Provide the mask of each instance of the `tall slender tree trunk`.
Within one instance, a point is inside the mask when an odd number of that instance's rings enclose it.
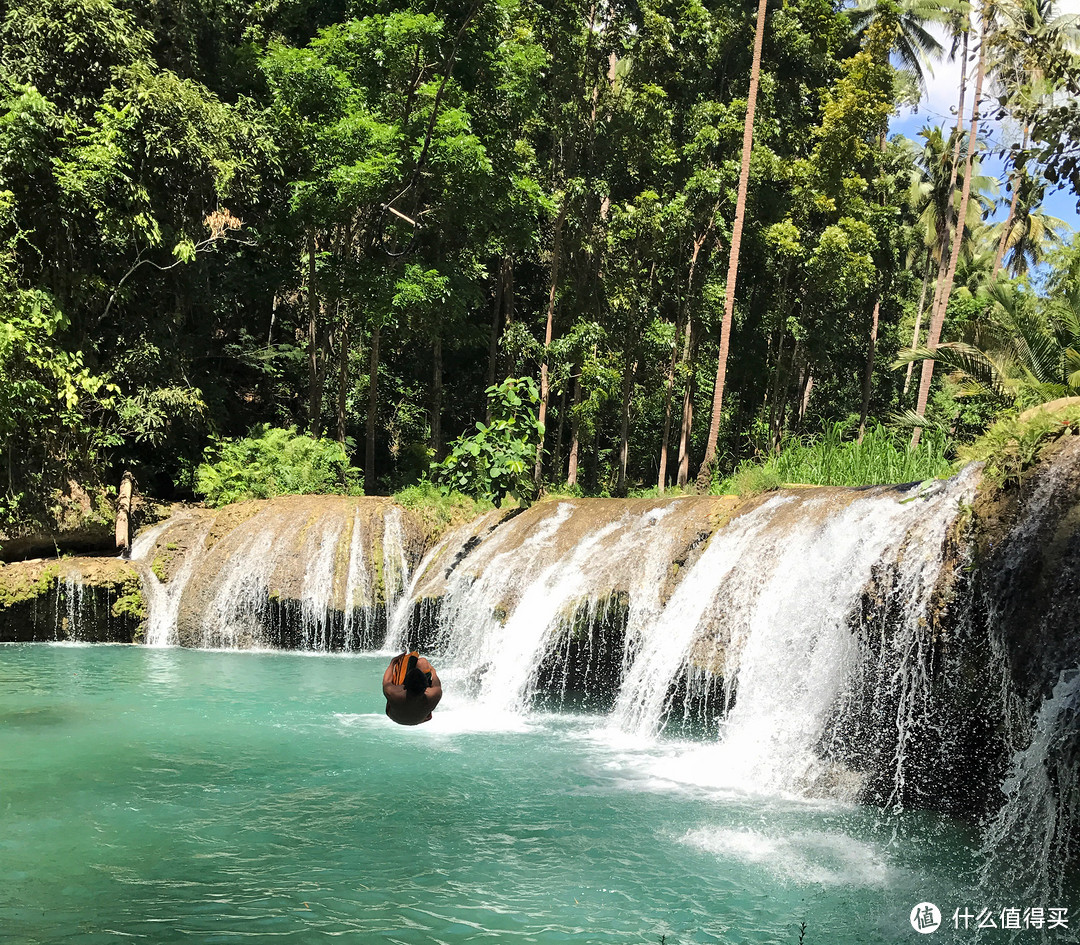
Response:
[[[878,336],[880,305],[882,291],[879,287],[872,312],[870,336],[868,340],[867,355],[864,372],[859,429],[857,438],[857,442],[861,444],[864,438],[871,393],[875,351]],[[884,127],[879,134],[879,150],[883,156],[886,149],[886,130]],[[885,194],[882,188],[881,201],[883,208],[885,204]]]
[[[436,335],[433,342],[433,362],[432,395],[431,445],[436,461],[441,460],[443,450],[441,420],[443,393],[443,360],[441,327],[436,330]]]
[[[628,350],[625,364],[621,408],[621,420],[618,476],[615,493],[619,496],[625,496],[628,490],[627,483],[628,450],[630,405],[638,361],[630,362],[631,355]]]
[[[505,280],[504,273],[506,260],[504,256],[495,283],[489,342],[489,354],[486,384],[487,389],[495,385],[496,380],[498,356],[498,346],[502,325],[502,303]],[[492,417],[490,401],[488,401],[485,413],[485,423],[490,425]]]
[[[684,345],[683,363],[690,368],[683,391],[678,458],[677,484],[679,488],[685,487],[689,479],[690,445],[694,408],[694,395],[696,387],[696,377],[692,367],[696,357],[697,337],[697,327],[692,317],[688,321],[687,332]]]
[[[557,219],[555,224],[551,271],[549,286],[544,348],[541,365],[540,401],[538,418],[541,425],[545,424],[550,394],[549,375],[549,365],[548,361],[553,333],[553,320],[557,291],[561,252],[562,232],[566,212],[567,198],[564,193]],[[537,449],[537,454],[534,469],[534,482],[539,489],[542,479],[544,444],[544,433],[541,432]]]
[[[918,347],[925,302],[932,259],[932,254],[928,249],[919,303],[911,344],[912,349]],[[912,361],[908,362],[902,394],[906,396],[911,380],[914,362]]]
[[[571,422],[571,438],[568,464],[567,487],[573,487],[577,484],[579,456],[579,438],[580,430],[579,409],[582,395],[581,374],[580,366],[578,367],[574,378],[573,408]]]
[[[783,434],[787,424],[787,411],[792,385],[792,380],[797,378],[796,382],[800,390],[802,384],[801,343],[797,338],[790,353],[779,389],[775,418],[775,424],[772,430],[772,440],[771,444],[773,452],[778,454],[781,449]]]
[[[713,218],[711,218],[700,237],[695,236],[693,241],[686,288],[686,294],[680,309],[676,327],[675,342],[672,348],[665,384],[664,417],[658,475],[658,493],[662,495],[666,486],[668,446],[672,408],[672,397],[677,360],[678,343],[680,336],[685,335],[682,361],[686,361],[689,336],[687,328],[696,266],[700,252],[713,227]],[[716,211],[714,207],[713,217]]]
[[[804,375],[798,412],[796,420],[796,429],[801,428],[803,421],[808,409],[814,382],[812,371],[808,363]]]
[[[955,218],[954,196],[958,174],[961,144],[963,139],[964,110],[968,76],[968,62],[970,27],[964,31],[962,47],[961,70],[956,123],[951,157],[950,174],[947,193],[948,197],[943,224],[939,241],[938,270],[934,285],[934,293],[930,309],[931,323],[939,310],[939,305],[948,269],[948,261],[951,255],[952,240]],[[908,376],[910,377],[911,365],[909,364]]]
[[[960,249],[962,243],[970,192],[980,113],[980,103],[985,72],[988,26],[986,21],[987,5],[982,8],[983,17],[980,36],[975,89],[973,98],[968,147],[965,164],[965,172],[957,218],[955,235],[952,242],[948,268],[936,302],[936,309],[931,318],[928,335],[927,346],[932,352],[938,345],[957,267]],[[916,412],[921,419],[925,414],[934,367],[934,360],[925,359],[923,363]],[[912,450],[918,446],[922,430],[921,426],[915,428],[911,443]]]
[[[679,327],[677,327],[665,381],[664,416],[662,428],[662,434],[657,483],[658,494],[662,495],[666,487],[668,443],[671,421],[672,393],[677,362],[677,352]]]
[[[758,1],[752,64],[742,147],[742,155],[736,209],[733,224],[725,297],[725,309],[722,323],[718,364],[713,396],[710,428],[704,457],[697,478],[697,489],[703,493],[709,487],[717,447],[734,305],[742,231],[744,220],[753,137],[753,125],[760,74],[761,56],[767,5],[767,0]]]
[[[349,340],[349,329],[348,310],[342,319],[339,336],[338,351],[337,434],[338,442],[344,447],[346,436],[348,381]]]
[[[308,401],[308,421],[307,426],[309,434],[314,437],[319,436],[319,425],[321,401],[319,325],[319,314],[320,306],[316,276],[316,254],[317,250],[314,228],[309,226],[307,234],[307,244],[309,268],[308,275],[308,324],[307,329],[309,382]]]
[[[562,471],[563,443],[565,412],[566,414],[567,393],[564,388],[560,394],[560,400],[558,412],[558,421],[556,430],[555,443],[552,465],[553,477],[561,477]]]
[[[1024,176],[1024,172],[1021,168],[1014,166],[1011,176],[1012,191],[1008,213],[1003,225],[1002,233],[997,246],[992,272],[992,278],[997,276],[1002,264],[1008,241],[1014,224],[1020,186]],[[1026,150],[1029,131],[1028,125],[1024,124],[1022,148]]]
[[[364,490],[367,495],[374,495],[376,489],[375,466],[375,436],[377,417],[377,384],[379,361],[379,349],[381,326],[377,321],[372,332],[369,359],[369,388],[366,438]]]
[[[871,328],[864,371],[862,390],[862,399],[859,429],[857,440],[861,444],[864,438],[871,393],[875,350],[878,336],[880,303],[880,298],[877,298],[874,305],[871,320]]]

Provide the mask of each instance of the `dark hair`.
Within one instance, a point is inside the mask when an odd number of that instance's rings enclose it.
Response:
[[[418,695],[423,694],[427,688],[431,685],[431,679],[430,674],[421,671],[415,664],[406,674],[403,680],[403,685],[407,694]]]

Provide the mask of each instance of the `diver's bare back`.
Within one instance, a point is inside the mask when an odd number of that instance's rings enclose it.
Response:
[[[442,697],[442,686],[437,673],[426,658],[418,657],[416,667],[421,673],[430,674],[430,684],[421,692],[409,692],[403,684],[396,682],[401,662],[409,657],[409,653],[403,653],[393,659],[384,674],[383,681],[383,692],[386,699],[386,713],[389,718],[398,724],[411,726],[420,724],[431,719],[433,711]]]

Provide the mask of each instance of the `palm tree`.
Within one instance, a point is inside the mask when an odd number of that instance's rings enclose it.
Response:
[[[735,290],[738,271],[739,255],[745,212],[753,137],[753,125],[759,81],[764,30],[768,0],[758,0],[750,82],[744,124],[740,172],[735,213],[732,230],[725,294],[725,307],[722,323],[717,373],[715,382],[709,434],[705,453],[696,482],[698,492],[708,489],[716,453],[734,308]]]
[[[986,73],[988,45],[988,39],[992,34],[994,18],[994,0],[984,0],[981,10],[981,26],[975,85],[969,130],[969,139],[960,204],[957,215],[956,235],[952,240],[951,252],[947,268],[937,290],[928,333],[927,348],[933,351],[938,345],[959,258],[971,189],[972,169],[978,138],[978,128],[983,85]],[[924,416],[934,367],[934,359],[928,358],[923,361],[915,414],[920,417]],[[916,426],[914,430],[911,445],[913,449],[918,445],[922,427]]]
[[[892,50],[899,61],[902,70],[913,76],[921,90],[926,88],[924,67],[941,58],[945,48],[927,27],[931,24],[945,22],[967,5],[966,0],[889,0],[890,4],[898,8]],[[877,0],[861,0],[848,14],[855,37],[861,41],[868,28],[881,16],[884,4]]]
[[[952,371],[962,396],[987,395],[1006,401],[1030,404],[1080,394],[1080,315],[1075,308],[1060,306],[1041,311],[1029,292],[1011,281],[992,281],[982,296],[988,304],[987,314],[963,326],[962,340],[943,343],[933,348],[918,348],[901,351],[894,366],[898,367],[913,360],[930,359]]]
[[[1030,267],[1039,265],[1045,258],[1048,250],[1060,245],[1068,225],[1062,220],[1044,213],[1037,209],[1041,204],[1046,185],[1044,181],[1031,178],[1022,173],[1014,182],[1014,190],[1009,217],[996,229],[999,236],[994,269],[995,275],[1006,254],[1009,254],[1008,269],[1013,276],[1025,275]]]
[[[953,174],[952,152],[958,149],[965,173],[967,164],[966,142],[955,131],[946,142],[942,128],[926,126],[918,133],[926,142],[916,158],[911,178],[909,197],[925,235],[925,244],[932,254],[935,261],[940,263],[948,247],[950,207],[954,215],[958,209],[962,192],[963,177],[960,172]],[[977,155],[971,162],[971,194],[966,211],[965,230],[981,220],[984,214],[993,208],[998,187],[997,180],[992,176],[981,174],[981,162]],[[959,148],[955,148],[956,138],[960,139]]]
[[[1075,49],[1080,42],[1080,33],[1072,16],[1064,17],[1056,14],[1054,0],[1009,0],[1000,4],[993,44],[997,67],[994,72],[994,84],[1000,97],[1006,101],[1013,100],[1040,84],[1043,74],[1043,65],[1048,55]],[[1012,197],[1006,219],[1000,230],[994,269],[995,276],[1007,250],[1013,244],[1012,233],[1020,195],[1027,180],[1024,158],[1029,138],[1029,126],[1024,120],[1020,150],[1014,153],[1010,182]]]
[[[926,258],[923,286],[911,344],[911,348],[918,347],[924,312],[926,286],[932,264],[936,264],[940,276],[947,264],[950,229],[962,192],[957,186],[957,176],[953,155],[964,155],[964,136],[955,129],[946,142],[942,127],[925,126],[919,133],[926,143],[915,157],[909,192],[909,202],[923,232]],[[997,191],[997,181],[992,177],[977,173],[979,161],[973,162],[972,190],[976,198],[974,202],[969,201],[965,233],[995,204],[992,195]],[[909,386],[913,365],[909,362],[904,387],[905,395]]]

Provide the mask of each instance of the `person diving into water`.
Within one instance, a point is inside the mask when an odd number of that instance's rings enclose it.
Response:
[[[431,719],[433,710],[442,698],[442,687],[438,675],[428,660],[415,652],[398,655],[390,663],[383,676],[383,692],[386,699],[386,715],[400,725],[418,725]]]

